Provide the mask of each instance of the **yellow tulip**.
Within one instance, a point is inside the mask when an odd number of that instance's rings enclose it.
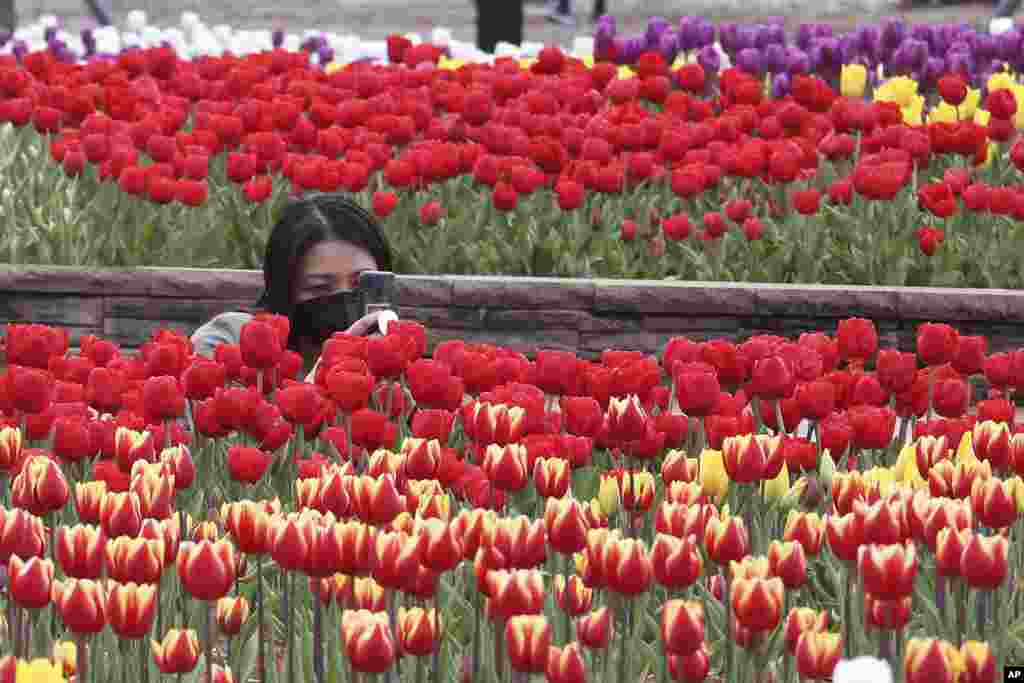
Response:
[[[636,75],[634,71],[630,67],[626,66],[620,66],[617,73],[617,77],[620,79],[625,79],[634,78]]]
[[[16,683],[66,683],[61,667],[48,659],[36,659],[29,662],[18,660],[16,668],[15,679]]]
[[[729,485],[729,479],[725,470],[723,452],[706,448],[700,455],[700,464],[699,479],[704,493],[710,497],[721,499],[726,495]]]
[[[874,97],[876,101],[887,102],[894,102],[903,109],[911,106],[914,100],[914,97],[918,95],[918,83],[914,80],[905,76],[899,76],[887,80],[876,89]]]
[[[980,102],[981,94],[980,89],[973,89],[969,88],[967,95],[959,107],[959,112],[960,120],[968,120],[972,118],[977,110]]]
[[[519,60],[519,64],[521,69],[527,70],[531,68],[533,64],[537,61],[535,58],[524,58]]]
[[[974,463],[978,461],[973,448],[973,433],[967,430],[962,436],[956,450],[956,462],[967,462]]]
[[[77,650],[74,641],[65,640],[54,643],[53,652],[53,657],[54,661],[62,666],[64,674],[68,676],[72,676],[76,673],[77,659]]]
[[[790,484],[788,468],[784,462],[778,475],[773,480],[767,480],[763,482],[763,496],[766,501],[777,501],[783,498],[789,492]]]
[[[467,61],[460,59],[452,59],[445,56],[441,56],[438,63],[438,68],[444,70],[456,70],[465,65]]]
[[[867,70],[865,66],[860,64],[849,64],[842,67],[840,82],[840,90],[842,95],[846,97],[863,97],[866,89],[867,79]]]
[[[866,486],[871,487],[878,486],[879,494],[883,496],[887,495],[894,486],[896,481],[895,474],[892,468],[882,467],[874,467],[864,472],[863,476]]]
[[[955,123],[958,119],[958,113],[957,108],[945,102],[941,102],[928,113],[927,119],[928,123]]]
[[[982,126],[986,126],[990,119],[990,113],[986,110],[982,109],[978,109],[975,113],[973,119],[974,123]]]
[[[1017,84],[1013,77],[1009,73],[1003,72],[996,72],[988,80],[986,86],[988,91],[1006,88],[1012,90]]]
[[[911,96],[910,103],[906,106],[901,108],[901,112],[903,116],[904,123],[913,126],[919,126],[923,124],[924,97],[916,94]]]
[[[585,67],[589,69],[593,67],[596,63],[593,55],[587,55],[582,57],[582,61]]]
[[[618,482],[614,476],[602,476],[601,478],[597,500],[602,511],[605,517],[609,517],[618,511],[621,503]]]

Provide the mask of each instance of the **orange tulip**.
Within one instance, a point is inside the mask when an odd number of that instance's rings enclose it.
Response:
[[[343,614],[341,628],[345,650],[354,671],[368,673],[381,673],[391,668],[396,657],[397,650],[386,613],[358,609],[347,611]]]
[[[51,599],[52,585],[55,569],[52,561],[36,557],[32,557],[25,561],[15,555],[10,557],[7,567],[7,574],[10,598],[20,607],[28,609],[41,609],[48,605]]]
[[[240,552],[251,555],[264,555],[268,550],[270,542],[271,519],[269,514],[261,503],[248,500],[243,500],[227,504],[224,516],[226,527],[238,546]]]
[[[573,498],[548,498],[546,502],[545,517],[549,543],[556,552],[565,555],[570,555],[582,550],[586,544],[586,536],[589,526],[582,505]]]
[[[141,585],[133,583],[124,584],[112,583],[107,594],[105,614],[112,631],[120,637],[128,639],[141,639],[148,634],[155,617],[156,609],[157,590],[155,585]]]
[[[557,457],[552,458],[538,458],[534,465],[533,474],[534,484],[538,495],[545,498],[562,498],[568,492],[571,481],[571,466],[569,460]]]
[[[997,529],[1012,526],[1017,520],[1018,514],[1013,486],[1010,482],[1005,482],[996,478],[990,478],[984,480],[978,479],[973,483],[970,496],[972,509],[980,523],[988,527]]]
[[[228,541],[222,540],[217,542],[203,541],[180,549],[177,561],[177,572],[183,588],[193,597],[200,600],[211,601],[216,600],[226,595],[234,582],[238,563],[235,550]]]
[[[106,538],[101,529],[86,525],[76,525],[74,526],[61,526],[57,528],[54,554],[64,574],[70,577],[86,579],[98,579],[102,575],[104,564],[104,550],[106,546]]]
[[[70,497],[70,489],[62,471],[56,461],[46,456],[31,456],[23,464],[20,472],[11,483],[11,500],[14,506],[27,510],[36,516],[43,517],[52,512],[62,509]]]
[[[131,538],[122,536],[108,542],[106,548],[106,566],[109,577],[119,582],[152,583],[159,582],[165,562],[165,546],[162,540],[153,540],[141,538]]]
[[[1008,574],[1008,556],[1009,540],[1001,536],[984,536],[980,534],[972,534],[963,549],[961,559],[960,574],[972,588],[995,590],[1004,583]]]
[[[842,635],[818,631],[805,631],[798,638],[795,654],[797,671],[805,680],[830,680],[843,651]]]
[[[602,650],[606,648],[611,640],[613,633],[613,621],[608,607],[602,607],[582,617],[576,622],[576,637],[587,649]]]
[[[947,642],[933,639],[914,639],[907,641],[904,657],[904,674],[906,683],[957,683],[964,668],[963,657],[957,649]]]
[[[116,538],[120,536],[136,537],[141,527],[142,519],[141,504],[137,495],[132,492],[124,492],[120,493],[110,492],[104,495],[100,503],[100,523],[108,538]]]
[[[219,631],[227,635],[237,635],[248,618],[249,614],[249,603],[245,597],[237,596],[225,596],[217,601],[215,613]]]
[[[685,656],[697,651],[703,645],[705,632],[703,606],[697,602],[689,602],[681,600],[670,600],[663,605],[661,624],[661,635],[666,653],[679,656]]]
[[[551,629],[545,616],[526,615],[512,616],[507,622],[505,629],[506,647],[511,668],[515,671],[532,673],[545,672],[547,664],[548,652],[551,641]]]
[[[556,601],[560,608],[571,617],[577,617],[589,611],[593,600],[593,589],[586,586],[578,575],[573,574],[566,577],[562,575],[555,575],[554,585]]]
[[[434,652],[441,640],[440,622],[436,610],[416,607],[407,610],[403,608],[399,609],[397,622],[400,646],[403,652],[416,656],[426,656]]]
[[[787,616],[783,630],[785,646],[789,654],[795,654],[798,639],[802,633],[811,631],[822,632],[828,628],[828,611],[818,612],[810,608],[792,608]]]
[[[52,597],[63,622],[74,634],[93,634],[102,630],[106,623],[105,614],[106,595],[100,584],[92,580],[71,578],[64,581],[53,581]]]
[[[731,604],[736,618],[740,625],[755,632],[771,630],[780,622],[784,592],[784,586],[780,578],[767,579],[759,578],[739,578],[734,581],[731,588]]]
[[[651,551],[651,561],[654,575],[657,582],[666,588],[678,590],[688,587],[697,581],[703,570],[703,561],[697,545],[697,536],[691,535],[682,539],[659,533],[656,538]]]
[[[634,596],[644,592],[649,588],[653,578],[653,569],[648,551],[642,541],[634,539],[624,539],[609,542],[604,549],[603,558],[603,570],[609,589],[626,596]]]
[[[75,498],[75,505],[79,518],[83,523],[96,524],[100,523],[100,514],[101,504],[107,493],[107,485],[105,481],[92,481],[81,483],[76,483],[74,492]]]
[[[550,647],[546,669],[547,680],[551,683],[586,683],[587,679],[586,665],[581,653],[579,643],[571,643],[563,648]]]
[[[486,576],[487,593],[490,597],[489,608],[493,613],[507,619],[513,616],[524,614],[539,614],[543,609],[545,594],[544,582],[540,573],[534,570],[492,570]]]
[[[418,550],[418,557],[421,564],[431,570],[440,573],[454,569],[463,560],[463,548],[454,528],[450,525],[438,519],[425,519],[418,522],[416,531]]]
[[[794,541],[780,542],[776,540],[771,542],[768,552],[768,561],[773,575],[782,579],[786,589],[793,589],[801,587],[807,580],[807,562],[804,553],[804,547],[799,543]]]
[[[517,491],[523,489],[528,482],[527,453],[525,446],[515,443],[506,445],[490,444],[485,451],[481,467],[484,473],[495,488],[502,491]]]
[[[161,642],[153,640],[151,646],[154,660],[158,668],[165,674],[177,674],[188,673],[195,669],[198,661],[200,652],[198,639],[195,630],[188,630],[170,629]]]
[[[727,566],[729,562],[738,560],[745,556],[749,548],[749,537],[744,521],[740,517],[723,515],[722,517],[713,517],[709,519],[705,529],[704,540],[704,547],[710,559],[718,565]]]

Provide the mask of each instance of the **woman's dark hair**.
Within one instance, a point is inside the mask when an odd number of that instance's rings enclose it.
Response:
[[[257,304],[259,308],[276,314],[290,316],[294,307],[293,295],[295,278],[299,267],[307,251],[318,243],[329,241],[348,242],[369,252],[376,262],[379,270],[388,272],[392,269],[389,245],[377,221],[364,209],[343,195],[334,193],[314,193],[289,202],[283,209],[267,241],[264,265],[265,290]]]

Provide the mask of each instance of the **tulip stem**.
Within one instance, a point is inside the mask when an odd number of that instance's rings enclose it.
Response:
[[[733,627],[731,609],[731,588],[729,575],[727,570],[723,570],[723,604],[726,624],[725,625],[725,655],[724,659],[725,671],[725,680],[731,683],[735,680],[734,661],[734,654]]]
[[[481,611],[480,596],[479,592],[470,588],[474,577],[473,564],[468,562],[466,564],[466,580],[467,590],[471,590],[474,613],[474,626],[472,648],[472,660],[471,665],[473,682],[478,680],[480,653],[481,621]]]
[[[632,602],[627,601],[624,606],[624,621],[620,646],[618,669],[618,681],[627,681],[627,676],[629,672],[628,661],[628,650],[629,642],[632,637],[633,622],[632,615]]]
[[[432,654],[432,679],[433,683],[440,683],[441,678],[440,667],[440,657],[443,641],[439,631],[437,642]],[[444,585],[440,574],[438,574],[435,583],[434,601],[435,605],[437,622],[439,627],[444,604],[443,599],[444,596],[443,591]]]
[[[150,660],[150,649],[144,639],[139,639],[139,652],[140,680],[144,683],[148,683],[149,679],[149,669],[148,664]]]
[[[295,676],[296,672],[295,661],[294,632],[294,618],[291,610],[286,608],[287,644],[287,677],[288,683],[295,683]],[[294,597],[294,572],[287,572],[285,580],[285,588],[287,599],[286,605],[291,608]]]
[[[206,666],[205,677],[206,683],[212,683],[213,679],[213,638],[214,636],[211,615],[213,610],[211,604],[203,602],[204,615],[205,655]]]
[[[87,635],[80,633],[76,635],[76,680],[80,683],[90,683],[88,639]]]
[[[313,670],[316,683],[323,683],[324,672],[323,665],[323,646],[322,637],[323,633],[322,616],[322,609],[321,602],[318,595],[314,592],[312,596],[313,608]]]
[[[257,580],[256,593],[258,605],[258,660],[257,669],[260,683],[266,683],[265,654],[264,605],[263,568],[262,556],[257,556],[256,560],[257,570]]]

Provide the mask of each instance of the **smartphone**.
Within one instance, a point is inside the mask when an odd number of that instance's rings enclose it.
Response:
[[[366,271],[360,274],[359,285],[359,291],[362,299],[363,315],[379,311],[392,309],[392,305],[395,277],[394,273],[382,271]],[[376,324],[367,334],[370,336],[384,333]]]

